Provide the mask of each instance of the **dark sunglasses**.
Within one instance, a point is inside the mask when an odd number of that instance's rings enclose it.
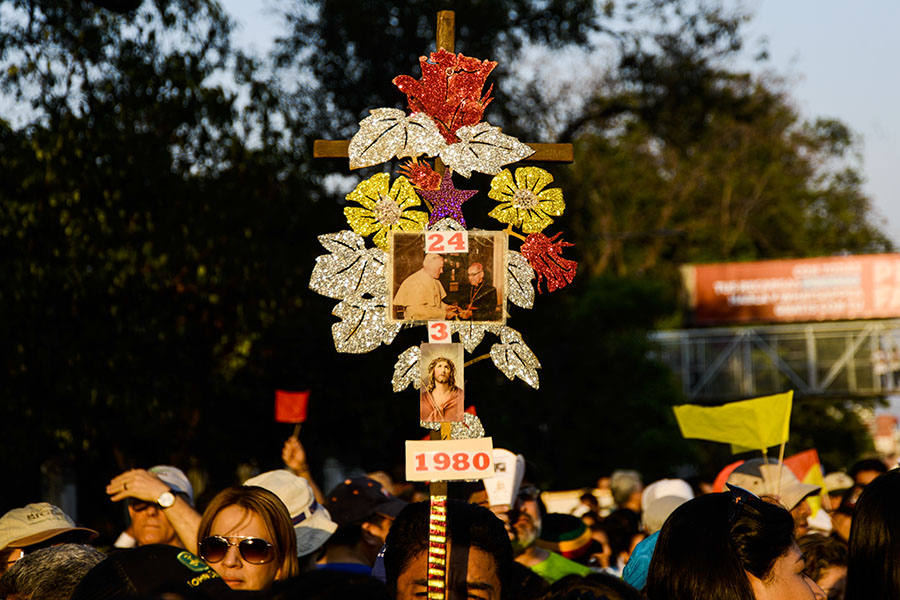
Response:
[[[226,536],[213,535],[199,542],[199,555],[208,563],[216,563],[224,559],[230,546],[236,546],[243,560],[251,564],[265,564],[274,559],[274,549],[272,544],[262,538],[243,536]],[[239,540],[237,543],[231,540]]]
[[[128,503],[134,512],[142,512],[153,506],[158,510],[163,510],[154,502],[149,502],[133,498],[129,498]],[[175,492],[175,495],[180,497],[185,500],[188,504],[192,504],[188,496],[180,492]]]
[[[160,508],[155,503],[134,499],[129,499],[129,505],[134,512],[142,512],[146,510],[152,506],[153,507]]]

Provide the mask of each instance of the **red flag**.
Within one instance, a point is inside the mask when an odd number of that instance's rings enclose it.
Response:
[[[275,395],[275,421],[283,423],[300,423],[305,422],[307,414],[307,405],[310,393],[309,390],[294,392],[296,391],[276,390]]]

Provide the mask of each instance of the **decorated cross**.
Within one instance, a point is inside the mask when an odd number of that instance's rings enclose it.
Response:
[[[429,599],[466,598],[465,560],[451,560],[447,553],[447,481],[484,479],[494,475],[492,443],[474,412],[464,411],[464,368],[488,357],[509,379],[518,378],[537,389],[539,361],[518,332],[507,325],[507,302],[530,309],[535,299],[533,279],[540,294],[543,283],[549,293],[566,286],[575,276],[576,263],[561,256],[564,248],[573,245],[560,239],[562,232],[548,237],[542,233],[565,208],[561,189],[549,187],[553,175],[536,166],[521,167],[512,172],[503,165],[524,162],[573,162],[571,144],[522,143],[482,120],[493,86],[482,95],[486,79],[497,63],[455,54],[455,13],[442,10],[437,17],[437,51],[420,59],[421,80],[402,74],[392,81],[407,97],[410,113],[394,108],[373,108],[351,140],[315,140],[315,158],[348,158],[351,170],[397,159],[410,159],[391,184],[391,173],[378,173],[359,183],[349,195],[344,213],[352,230],[320,235],[319,240],[330,253],[317,258],[309,286],[316,292],[341,301],[332,312],[342,320],[331,327],[338,352],[365,353],[392,342],[402,327],[427,325],[428,342],[402,351],[394,367],[393,388],[397,393],[411,385],[420,390],[420,424],[431,431],[430,441],[407,441],[407,480],[430,481],[431,514],[427,575]],[[475,171],[493,176],[487,196],[499,203],[487,215],[506,225],[503,231],[467,231],[461,205],[479,191],[455,188],[453,174],[468,178]],[[487,354],[464,362],[464,350],[472,354],[488,332],[500,338]],[[510,237],[523,241],[518,252],[509,249]],[[428,164],[421,156],[434,158],[434,167]],[[428,213],[412,209],[424,203]],[[453,547],[454,556],[468,549]],[[369,235],[375,248],[365,246]]]

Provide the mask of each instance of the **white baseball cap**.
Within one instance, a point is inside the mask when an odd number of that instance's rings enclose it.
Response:
[[[337,524],[333,522],[327,509],[316,501],[311,485],[305,478],[297,476],[286,470],[276,470],[263,473],[245,481],[244,485],[262,487],[274,493],[286,506],[293,522],[297,541],[297,555],[302,557],[321,547],[337,528]]]

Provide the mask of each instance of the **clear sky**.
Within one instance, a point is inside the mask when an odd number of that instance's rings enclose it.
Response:
[[[841,0],[747,0],[741,4],[756,14],[744,32],[748,58],[756,50],[761,39],[767,38],[770,58],[765,67],[787,78],[789,92],[802,116],[807,119],[819,117],[837,118],[847,124],[861,139],[864,189],[873,202],[877,219],[895,244],[900,248],[900,149],[900,117],[897,112],[900,105],[900,36],[897,29],[900,22],[900,3],[896,0],[863,0],[856,2]],[[268,49],[272,38],[280,32],[280,24],[273,10],[274,0],[220,0],[239,25],[235,41],[262,54]],[[744,66],[761,69],[748,61]],[[726,5],[738,6],[738,2],[730,1]]]
[[[856,2],[841,0],[759,0],[747,4],[757,15],[747,28],[748,49],[754,48],[752,40],[768,37],[771,66],[792,81],[790,89],[801,115],[807,118],[828,117],[840,119],[862,138],[865,191],[872,200],[878,214],[888,220],[883,229],[900,248],[900,125],[900,67],[900,36],[897,32],[900,21],[900,3],[895,0],[863,0]]]

